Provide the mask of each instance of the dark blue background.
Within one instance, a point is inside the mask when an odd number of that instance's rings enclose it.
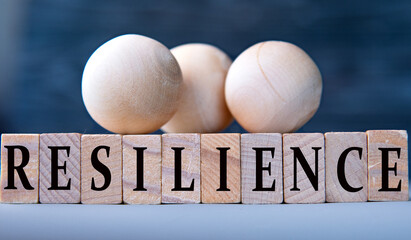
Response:
[[[2,1],[3,13],[9,13],[9,31],[5,31],[2,40],[15,36],[9,43],[14,48],[3,47],[1,64],[15,71],[1,79],[0,132],[30,133],[59,132],[102,133],[106,132],[93,121],[86,111],[81,98],[81,78],[83,68],[88,58],[96,48],[113,37],[127,33],[143,34],[158,40],[170,48],[187,42],[204,42],[214,44],[227,52],[233,59],[250,45],[263,40],[285,40],[296,44],[308,52],[317,63],[323,75],[324,89],[321,106],[313,119],[300,130],[304,132],[349,131],[364,131],[368,129],[411,129],[411,2],[406,0],[398,1],[312,1],[308,0],[252,1],[215,0],[209,1],[153,1],[73,0],[39,0],[35,1]],[[226,132],[243,132],[235,122]],[[9,11],[4,9],[13,2],[20,2],[13,5]]]

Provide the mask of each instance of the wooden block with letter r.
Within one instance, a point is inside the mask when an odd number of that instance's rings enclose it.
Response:
[[[241,134],[241,172],[242,182],[241,180],[242,189],[241,193],[242,197],[242,203],[249,204],[259,204],[282,203],[283,199],[283,169],[282,146],[282,135],[279,133],[255,133],[251,134]]]
[[[240,134],[202,134],[201,137],[201,195],[202,203],[239,203],[241,200],[241,189],[240,142]]]
[[[284,172],[284,203],[321,203],[325,202],[325,184],[324,135],[321,133],[292,133],[283,135],[283,150]]]
[[[408,201],[409,197],[408,174],[408,138],[406,130],[367,130],[368,142],[368,201]]]
[[[125,135],[123,138],[123,202],[129,204],[161,204],[161,135]]]
[[[60,133],[56,134],[40,134],[40,175],[39,198],[40,203],[80,203],[80,148],[81,134],[75,133]]]
[[[81,202],[87,204],[117,204],[122,202],[122,139],[121,135],[105,135],[82,135],[81,142]]]
[[[162,203],[200,203],[200,140],[200,134],[162,134]]]
[[[330,132],[325,134],[326,187],[326,202],[362,202],[367,201],[368,188],[367,183],[367,140],[365,132]]]
[[[39,157],[39,134],[2,134],[1,141],[1,167],[0,202],[5,203],[38,203]]]

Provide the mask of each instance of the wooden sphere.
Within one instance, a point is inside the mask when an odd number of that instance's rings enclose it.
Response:
[[[180,104],[176,113],[170,121],[161,128],[166,132],[180,132],[178,133],[190,132],[194,133],[219,132],[228,126],[232,121],[232,117],[226,105],[224,94],[225,79],[229,68],[232,62],[230,58],[221,50],[213,46],[206,44],[185,44],[172,49],[171,51],[177,60],[179,64],[183,74],[184,92]]]
[[[130,34],[117,37],[105,43],[94,52],[85,66],[82,82],[82,92],[84,104],[92,118],[103,127],[112,132],[123,134],[130,134],[149,133],[158,129],[171,118],[176,111],[182,91],[182,75],[178,64],[168,48],[157,41],[141,35]]]
[[[275,132],[282,133],[295,131],[305,124],[315,113],[319,107],[322,91],[322,81],[321,74],[318,68],[311,58],[300,48],[290,43],[278,41],[269,41],[256,44],[247,49],[237,57],[230,68],[226,80],[225,93],[227,104],[234,117],[244,129],[250,132]]]

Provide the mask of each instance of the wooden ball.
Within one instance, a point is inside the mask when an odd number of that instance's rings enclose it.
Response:
[[[110,131],[122,134],[130,134],[149,133],[158,129],[171,118],[176,111],[182,91],[182,74],[178,64],[168,48],[157,41],[141,35],[130,34],[117,37],[105,43],[94,52],[86,64],[83,75],[82,84],[83,101],[91,117],[100,125]]]
[[[226,105],[224,94],[225,79],[229,68],[232,62],[230,58],[221,50],[213,46],[206,44],[185,44],[172,49],[171,51],[177,60],[183,73],[184,91],[180,104],[176,113],[170,121],[162,127],[162,130],[169,132],[178,132],[182,133],[187,132],[197,133],[214,132],[219,132],[228,126],[232,121],[232,117]]]
[[[226,81],[225,92],[226,100],[229,108],[234,117],[244,129],[250,132],[275,132],[282,133],[295,131],[305,124],[315,113],[319,107],[322,91],[322,81],[321,74],[318,68],[311,58],[300,48],[290,43],[278,41],[268,41],[256,44],[244,51],[233,63],[229,70]]]

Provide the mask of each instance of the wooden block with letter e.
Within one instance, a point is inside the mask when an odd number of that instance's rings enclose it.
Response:
[[[362,202],[367,201],[368,188],[367,183],[367,138],[365,132],[330,132],[325,134],[325,144],[326,188],[326,202]]]
[[[241,193],[242,199],[242,203],[249,204],[282,203],[283,199],[283,169],[282,146],[282,135],[279,133],[257,133],[253,134],[241,134],[241,172],[242,182],[241,180],[242,189]]]
[[[58,134],[40,134],[40,166],[39,171],[40,175],[39,196],[40,203],[80,203],[80,149],[81,135],[77,133],[60,133]]]
[[[407,132],[404,130],[373,130],[367,131],[368,139],[368,201],[407,201],[409,198],[408,173],[408,141]]]
[[[2,134],[1,147],[1,177],[0,202],[5,203],[38,203],[39,155],[39,134]]]
[[[81,202],[87,204],[117,204],[122,202],[122,139],[121,135],[82,135],[81,142]]]
[[[123,138],[123,202],[129,204],[161,204],[161,135],[125,135]]]
[[[200,203],[200,152],[200,134],[162,134],[162,203]]]
[[[321,203],[325,202],[325,182],[324,139],[324,135],[320,133],[292,133],[283,135],[284,186],[284,203]]]
[[[201,195],[202,203],[239,203],[241,200],[241,182],[240,151],[240,134],[201,134]]]

